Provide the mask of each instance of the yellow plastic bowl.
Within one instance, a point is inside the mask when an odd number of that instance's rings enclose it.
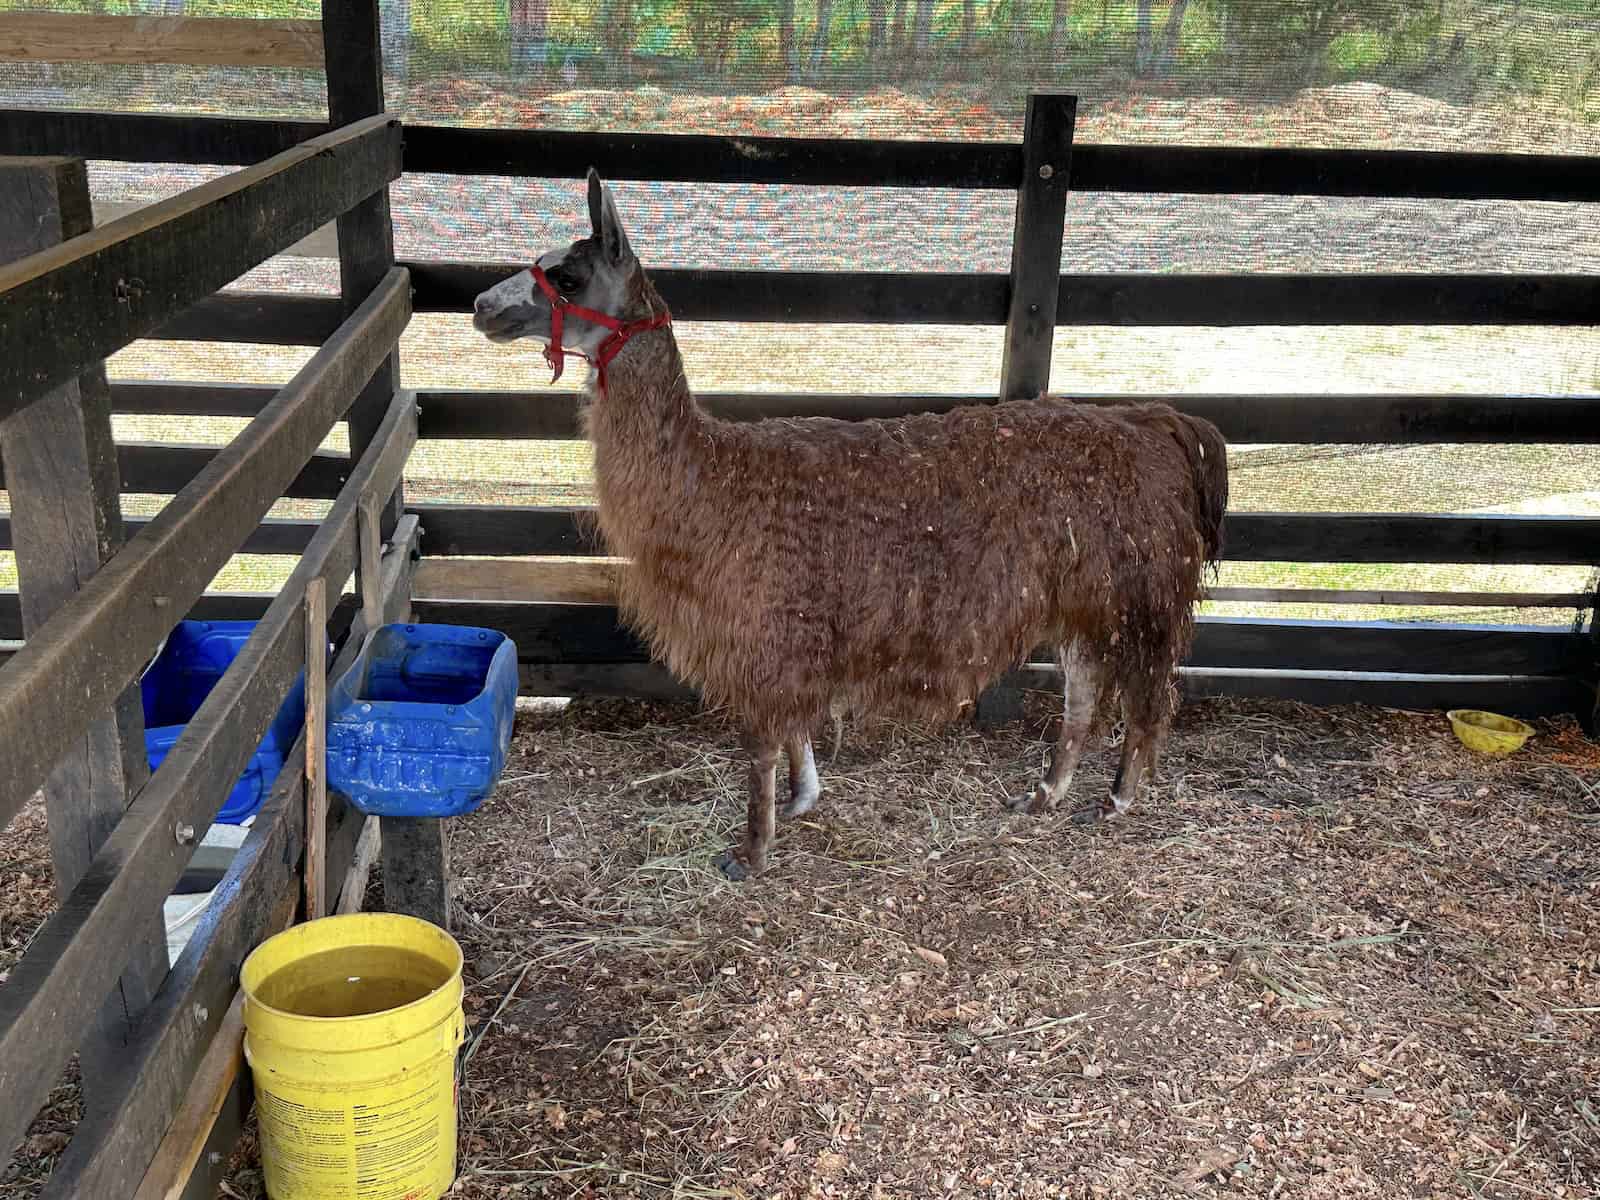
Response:
[[[1467,747],[1482,753],[1500,756],[1507,755],[1519,749],[1534,732],[1532,727],[1520,721],[1486,711],[1460,709],[1449,711],[1448,715],[1457,738]]]

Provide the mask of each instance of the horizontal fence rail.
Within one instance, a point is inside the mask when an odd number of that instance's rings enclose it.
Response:
[[[317,522],[313,520],[284,518],[267,518],[248,534],[238,548],[239,553],[271,555],[298,555],[304,551],[316,529]],[[124,520],[125,537],[130,540],[151,525],[154,518],[128,518]],[[13,549],[10,517],[0,516],[0,551]]]
[[[1600,560],[1600,518],[1353,513],[1233,513],[1225,518],[1223,558],[1242,561],[1323,562],[1591,564]],[[579,507],[491,506],[423,504],[410,506],[422,517],[424,554],[447,556],[525,556],[595,554],[595,537],[584,530],[591,510]]]
[[[173,64],[250,67],[319,68],[325,63],[320,21],[69,13],[14,10],[0,13],[0,60],[118,64]]]
[[[256,164],[329,132],[326,122],[163,114],[106,113],[82,110],[0,109],[0,155],[64,155],[111,161],[242,166]]]
[[[607,178],[652,181],[1015,189],[1023,157],[1019,143],[787,138],[487,129],[408,125],[405,168],[413,172],[579,178],[593,165]],[[1600,202],[1600,157],[1553,155],[1223,147],[1097,145],[1074,145],[1072,190],[1142,193],[1255,194]],[[257,162],[326,132],[321,122],[14,109],[0,111],[0,154],[71,154],[93,159],[235,165]]]
[[[1182,274],[1128,273],[1061,276],[1057,326],[1215,327],[1327,325],[1600,325],[1600,289],[1592,277],[1580,275],[1451,274]],[[1004,325],[1011,282],[1005,274],[664,269],[649,273],[677,320],[767,323],[824,323]],[[417,312],[471,312],[475,296],[525,266],[406,261],[414,277]]]
[[[8,750],[8,771],[0,775],[0,826],[16,813],[74,738],[136,675],[177,618],[191,606],[294,478],[398,339],[410,315],[406,274],[397,268],[356,311],[338,334],[301,369],[268,408],[210,461],[176,498],[98,571],[0,671],[0,730]],[[0,1097],[7,1092],[8,1064],[0,1054]],[[10,990],[0,990],[0,1012]]]
[[[1271,670],[1183,668],[1179,670],[1181,690],[1190,700],[1217,697],[1290,700],[1319,705],[1363,704],[1418,709],[1477,707],[1528,717],[1559,715],[1577,712],[1585,696],[1581,685],[1564,677]],[[653,663],[605,663],[601,664],[523,664],[519,675],[523,696],[559,696],[592,695],[669,700],[694,699],[697,693],[676,681],[665,668]],[[1009,676],[1008,685],[1056,692],[1060,687],[1059,669],[1046,664],[1033,664]]]
[[[332,132],[260,164],[202,185],[0,269],[0,419],[138,338],[153,334],[185,309],[387,185],[400,174],[400,125],[396,118],[381,115]]]
[[[1600,394],[1552,395],[1409,394],[1088,394],[1063,391],[1060,397],[1079,403],[1111,405],[1160,401],[1216,423],[1229,441],[1290,444],[1564,443],[1600,445]],[[582,438],[579,394],[567,391],[422,390],[416,393],[423,439],[561,440]],[[952,395],[698,392],[697,401],[710,414],[735,421],[776,417],[824,417],[849,420],[879,419],[997,402],[994,395]],[[125,381],[110,385],[114,412],[139,415],[252,417],[273,396],[274,388],[246,384]]]
[[[219,446],[124,442],[117,446],[122,492],[130,493],[169,494],[178,492],[193,479],[223,447]],[[337,495],[349,471],[349,457],[336,452],[318,450],[286,488],[284,495],[293,498],[329,499]],[[0,488],[4,488],[5,472],[0,465]]]
[[[342,303],[337,297],[241,292],[223,292],[204,298],[147,335],[158,339],[314,346],[323,344],[337,328],[344,315]]]
[[[609,560],[487,560],[431,558],[419,565],[415,593],[419,598],[445,604],[520,603],[583,605],[607,605],[614,602],[616,566]],[[1206,599],[1226,603],[1251,603],[1517,609],[1556,609],[1587,610],[1596,607],[1593,593],[1404,591],[1380,591],[1353,589],[1216,587],[1208,589]],[[249,592],[210,592],[199,598],[187,613],[191,619],[205,621],[256,620],[265,612],[271,595]],[[0,592],[0,641],[22,641],[23,631],[17,592]],[[1334,631],[1353,627],[1356,622],[1335,621],[1326,623]],[[1529,627],[1541,635],[1554,627]]]
[[[1199,668],[1277,669],[1369,672],[1402,662],[1415,674],[1563,675],[1578,669],[1588,656],[1587,638],[1563,628],[1360,622],[1266,620],[1249,618],[1200,617],[1187,665]],[[503,631],[516,642],[521,661],[540,664],[643,663],[651,661],[646,647],[618,622],[617,610],[610,605],[494,604],[431,600],[423,596],[414,601],[419,620],[490,627]],[[1048,662],[1049,650],[1042,646],[1034,657]]]
[[[1196,394],[1088,395],[1063,391],[1062,399],[1104,405],[1161,401],[1214,422],[1229,441],[1294,444],[1507,443],[1600,443],[1600,395],[1569,396]],[[500,439],[582,439],[581,396],[571,392],[419,391],[423,438]],[[737,421],[790,416],[817,416],[852,420],[893,417],[997,402],[993,395],[936,396],[840,394],[701,393],[696,400],[712,415]],[[231,412],[248,401],[212,385],[198,385],[192,395],[173,395],[169,385],[147,385],[154,393],[148,402],[170,405],[166,409],[126,407],[119,384],[112,387],[116,411]],[[206,389],[216,394],[207,409]]]

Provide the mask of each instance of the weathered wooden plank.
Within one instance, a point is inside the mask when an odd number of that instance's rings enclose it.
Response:
[[[350,868],[342,882],[335,910],[340,915],[360,911],[369,881],[372,868],[379,859],[381,844],[380,820],[370,818],[362,822]]]
[[[207,621],[258,620],[265,612],[276,593],[228,592],[209,592],[199,598],[186,614],[188,619]],[[21,641],[23,636],[17,592],[0,592],[0,641]],[[339,598],[333,608],[330,624],[337,637],[341,636],[348,630],[353,612],[359,605],[359,598],[351,593]]]
[[[569,604],[615,604],[617,574],[624,566],[624,561],[605,557],[530,560],[428,558],[418,565],[414,594],[420,599],[483,602],[531,602]]]
[[[415,172],[581,178],[592,164],[608,179],[842,186],[880,186],[1012,189],[1019,170],[1021,143],[801,138],[756,138],[413,125],[406,128],[406,169]],[[1147,193],[1258,194],[1576,201],[1600,201],[1600,158],[1580,156],[1280,148],[1104,145],[1078,143],[1075,190]],[[0,153],[66,153],[111,160],[238,164],[254,163],[325,131],[322,123],[180,115],[12,110],[0,110]]]
[[[1600,560],[1600,518],[1366,513],[1230,513],[1227,517],[1223,558],[1238,561],[1588,564]],[[425,554],[462,557],[568,556],[598,553],[601,545],[597,534],[583,531],[592,525],[592,510],[580,507],[487,506],[422,504],[411,506],[423,518]]]
[[[1062,397],[1073,402],[1112,405],[1160,401],[1214,422],[1230,441],[1272,443],[1600,443],[1600,395],[1360,395],[1074,394]],[[551,390],[514,392],[480,391],[419,391],[423,438],[564,440],[582,438],[578,393]],[[961,406],[994,403],[996,396],[963,395],[700,393],[695,397],[704,410],[723,419],[746,420],[796,416],[818,416],[850,420],[890,418],[914,413],[947,411]],[[174,404],[203,405],[205,385],[197,385],[197,398],[174,397]],[[218,410],[229,401],[219,395]]]
[[[1126,327],[1360,325],[1588,325],[1600,323],[1600,304],[1592,277],[1579,275],[1269,274],[1134,273],[1061,275],[1057,325]],[[793,272],[664,268],[649,273],[678,320],[783,323],[851,323],[998,325],[1005,323],[1009,291],[1007,275],[889,272]],[[474,297],[523,265],[407,262],[415,281],[418,312],[470,312]]]
[[[400,173],[400,131],[398,119],[379,116],[323,136],[256,166],[199,186],[62,244],[0,269],[0,419],[23,406],[47,388],[73,376],[80,368],[156,331],[178,313],[375,192]]]
[[[1226,519],[1224,558],[1233,561],[1574,564],[1596,561],[1600,550],[1600,519],[1578,517],[1467,516],[1420,514],[1332,513],[1230,513]]]
[[[597,557],[581,558],[499,559],[429,559],[418,566],[415,595],[424,599],[478,602],[526,602],[576,604],[614,604],[618,573],[626,568],[626,560]],[[1584,608],[1592,606],[1593,594],[1578,592],[1411,591],[1283,587],[1216,587],[1208,588],[1206,598],[1214,602],[1245,603],[1497,608]],[[0,624],[0,638],[6,626]]]
[[[239,549],[243,553],[268,554],[300,554],[316,530],[317,522],[311,520],[276,518],[266,518],[246,539]],[[126,538],[131,539],[151,523],[150,518],[124,518]],[[12,549],[10,517],[0,517],[0,550]],[[0,615],[5,612],[4,601],[0,599]]]
[[[1574,674],[1586,660],[1585,638],[1561,627],[1336,621],[1296,621],[1264,618],[1200,617],[1188,666],[1258,669],[1387,670],[1403,667],[1414,672],[1539,675]],[[479,604],[418,599],[414,606],[419,620],[483,626],[502,630],[516,642],[520,661],[537,664],[640,663],[650,660],[645,646],[620,624],[613,606],[524,603]],[[1041,646],[1034,657],[1048,660],[1049,648]]]
[[[1290,587],[1219,587],[1208,588],[1206,598],[1215,602],[1293,604],[1495,608],[1569,608],[1592,607],[1594,598],[1591,594],[1570,592],[1518,592],[1334,589]]]
[[[1069,191],[1076,108],[1075,95],[1033,94],[1028,96],[1023,137],[1023,159],[1017,190],[1005,339],[1002,352],[1000,395],[1001,399],[1032,399],[1048,391],[1057,312],[1066,203]]]
[[[0,993],[0,1137],[9,1136],[14,1122],[24,1127],[66,1058],[47,1032],[75,1012],[74,997],[114,969],[128,911],[165,896],[182,871],[190,852],[173,839],[174,826],[198,823],[243,766],[304,662],[302,596],[311,578],[338,585],[354,568],[354,515],[362,488],[398,478],[415,438],[414,408],[398,396],[381,437],[357,465],[350,484],[243,650],[202,706],[156,776],[135,803],[70,901],[48,920]],[[304,835],[303,775],[286,769],[258,819],[184,954],[142,1026],[125,1072],[98,1084],[116,1103],[105,1121],[80,1130],[50,1181],[47,1197],[128,1195],[142,1176],[231,997],[242,955],[261,938],[266,906],[260,901],[297,875]],[[340,661],[351,662],[360,638],[347,639]],[[395,566],[408,585],[409,553]],[[303,732],[291,753],[291,761],[305,754]]]
[[[1445,710],[1455,708],[1477,708],[1527,718],[1569,714],[1575,711],[1576,697],[1575,681],[1561,677],[1434,675],[1387,672],[1302,672],[1199,670],[1184,670],[1181,681],[1185,695],[1194,698],[1214,696],[1292,700],[1315,705],[1341,705],[1358,704],[1418,710]]]
[[[160,162],[238,166],[255,164],[327,132],[325,122],[277,120],[194,115],[58,110],[0,109],[0,155],[66,154],[109,161]]]
[[[337,257],[335,226],[330,222],[310,234],[278,252],[278,258],[301,258],[324,259]],[[103,223],[127,216],[146,206],[144,201],[132,201],[97,199],[95,206],[97,220]]]
[[[575,507],[489,506],[418,503],[408,507],[420,516],[423,532],[423,552],[425,556],[502,556],[579,555],[596,553],[600,540],[597,532],[585,532],[584,523],[592,521],[592,509]]]
[[[229,1005],[219,1029],[196,1070],[186,1097],[132,1200],[181,1200],[185,1185],[200,1158],[208,1138],[244,1066],[243,1051],[243,994],[240,990]]]
[[[15,10],[0,12],[0,60],[118,64],[177,64],[248,67],[317,68],[323,65],[320,22],[299,20],[121,15]]]
[[[121,489],[126,492],[170,495],[179,491],[198,475],[219,450],[218,446],[125,442],[114,447],[114,456],[120,472]],[[295,498],[330,499],[337,495],[348,473],[349,457],[337,452],[318,449],[283,494]],[[0,488],[6,487],[6,473],[0,469]]]
[[[603,696],[673,701],[698,699],[698,692],[676,680],[665,667],[655,663],[605,663],[531,664],[519,664],[519,695],[534,697],[558,697]]]
[[[614,604],[616,573],[626,567],[619,559],[593,558],[531,560],[505,559],[425,559],[416,565],[415,595],[420,599],[480,603]],[[1404,591],[1347,589],[1214,587],[1208,590],[1207,599],[1220,602],[1247,603],[1525,609],[1586,609],[1594,607],[1591,593]],[[217,592],[200,597],[187,616],[196,620],[258,620],[266,610],[272,594]],[[21,640],[23,635],[16,592],[0,592],[0,642]],[[359,604],[359,597],[345,596],[341,604],[351,609]]]
[[[10,747],[9,771],[0,777],[0,821],[11,817],[91,716],[132,679],[173,623],[192,604],[314,452],[355,391],[398,338],[409,317],[405,274],[397,270],[386,284],[294,378],[265,411],[222,451],[0,671],[0,741]]]
[[[385,110],[381,31],[378,0],[343,0],[325,5],[323,31],[327,49],[327,86],[330,123],[337,128],[377,116]],[[394,242],[388,192],[384,187],[338,217],[337,232],[342,297],[347,311],[352,311],[394,266]],[[374,435],[400,382],[398,352],[390,353],[349,411],[351,454],[359,455]],[[397,486],[380,523],[385,536],[392,531],[402,512],[403,494]]]
[[[309,921],[326,915],[327,872],[325,827],[328,813],[328,795],[326,781],[326,719],[327,663],[325,642],[327,621],[326,586],[321,577],[307,580],[304,596],[306,707],[303,768],[306,781],[306,843],[304,849],[304,911]]]
[[[121,414],[180,416],[202,415],[250,418],[256,416],[277,392],[273,386],[226,383],[197,383],[117,380],[110,384],[112,411]]]
[[[1014,187],[1022,155],[1019,143],[713,136],[418,126],[407,127],[408,171],[581,179],[592,165],[607,179],[835,186],[880,186],[1009,189]],[[1147,193],[1252,194],[1600,201],[1600,159],[1579,156],[1278,148],[1105,145],[1079,143],[1074,190]]]
[[[104,366],[97,362],[0,426],[0,457],[10,476],[0,467],[0,486],[8,486],[22,594],[18,599],[19,634],[36,632],[122,546],[123,534],[115,445]],[[100,712],[56,765],[44,784],[53,877],[58,900],[69,895],[149,774],[144,745],[144,725],[138,689],[131,686]],[[88,231],[92,226],[86,167],[82,160],[56,158],[39,160],[0,159],[0,262],[17,259]],[[135,1025],[167,972],[166,944],[157,909],[151,911],[133,941],[128,963],[78,1046],[82,1071],[90,1078],[120,1058]],[[93,1107],[98,1098],[86,1093],[85,1104]]]
[[[339,299],[328,297],[230,291],[204,297],[148,335],[156,339],[275,345],[322,345],[337,329],[345,313]]]
[[[384,907],[387,911],[416,916],[446,929],[450,928],[452,908],[449,885],[449,823],[436,818],[383,817],[380,822],[382,850]]]
[[[1349,672],[1234,671],[1181,668],[1180,685],[1186,699],[1226,696],[1291,700],[1320,705],[1371,705],[1422,710],[1475,707],[1526,718],[1573,713],[1581,698],[1575,681],[1561,677],[1477,676]],[[522,694],[529,696],[606,696],[667,700],[692,700],[695,694],[676,682],[664,668],[654,664],[573,664],[522,667]],[[1054,692],[1060,688],[1058,668],[1037,663],[1013,675],[1017,686]]]

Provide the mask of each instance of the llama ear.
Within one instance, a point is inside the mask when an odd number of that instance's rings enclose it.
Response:
[[[587,198],[593,239],[600,242],[602,233],[603,185],[596,170],[592,166],[587,173]]]
[[[623,266],[633,260],[633,253],[619,215],[612,192],[596,178],[600,193],[600,213],[596,228],[596,237],[606,258],[614,265]]]

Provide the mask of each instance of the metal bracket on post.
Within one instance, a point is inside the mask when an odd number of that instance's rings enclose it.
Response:
[[[305,839],[304,904],[306,920],[314,920],[325,914],[327,792],[326,781],[326,757],[327,613],[325,581],[319,577],[308,581],[304,600],[305,626]]]
[[[1001,373],[1000,400],[1034,399],[1048,390],[1060,290],[1061,260],[1077,100],[1073,94],[1033,93],[1028,98],[1023,137],[1023,171],[1018,186],[1010,277],[1010,294]],[[1022,690],[1001,681],[979,696],[974,714],[978,724],[991,727],[1022,716]]]

